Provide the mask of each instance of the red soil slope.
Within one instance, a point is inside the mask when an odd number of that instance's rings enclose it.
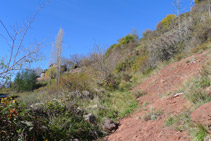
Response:
[[[187,133],[183,132],[179,132],[170,127],[166,127],[164,123],[165,119],[171,114],[176,114],[181,113],[190,107],[189,103],[185,100],[182,94],[180,95],[174,96],[174,92],[183,86],[184,82],[188,80],[199,73],[201,69],[203,64],[206,60],[210,54],[210,50],[199,54],[196,54],[178,62],[169,65],[161,69],[159,73],[155,74],[141,84],[135,89],[138,89],[144,91],[148,94],[138,99],[139,101],[140,107],[147,102],[149,103],[145,110],[139,109],[141,110],[136,110],[136,112],[125,118],[120,121],[120,127],[116,132],[105,138],[105,140],[112,141],[178,141],[176,140],[186,141],[191,140]],[[160,119],[155,120],[143,121],[141,117],[145,114],[148,113],[150,108],[155,108],[153,109],[161,110],[163,114],[162,114]],[[171,92],[173,95],[166,97],[161,96],[165,94]]]

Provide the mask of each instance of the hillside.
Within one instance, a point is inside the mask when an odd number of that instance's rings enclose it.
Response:
[[[14,76],[14,80],[9,82],[7,87],[0,89],[0,94],[9,94],[9,97],[1,98],[0,113],[0,140],[48,141],[55,140],[86,141],[96,140],[127,141],[134,140],[138,141],[155,140],[167,141],[182,140],[188,140],[202,141],[210,138],[211,128],[210,118],[211,108],[211,67],[211,26],[210,1],[206,0],[197,1],[189,12],[178,15],[170,14],[158,23],[155,30],[146,30],[140,39],[135,30],[120,39],[106,50],[96,43],[93,52],[85,56],[73,55],[69,58],[61,58],[62,43],[64,30],[60,29],[57,35],[54,48],[57,56],[52,64],[45,70],[39,70],[40,77],[39,79],[36,71],[28,69],[22,70]],[[30,60],[25,60],[26,63],[39,60],[35,54]],[[13,73],[4,74],[5,82]],[[3,64],[2,68],[10,66],[10,60],[8,66]],[[10,67],[4,70],[9,71]],[[22,63],[17,66],[22,67]]]
[[[193,78],[199,75],[202,70],[202,65],[210,65],[211,58],[211,50],[210,50],[194,55],[175,63],[170,64],[162,69],[157,73],[156,73],[136,87],[133,91],[137,90],[146,92],[144,95],[138,99],[139,103],[139,107],[134,114],[132,114],[128,117],[121,120],[119,129],[113,134],[108,137],[107,140],[113,140],[117,141],[122,140],[163,140],[173,141],[180,140],[191,140],[194,129],[194,126],[189,124],[196,124],[200,121],[206,124],[203,126],[210,127],[211,124],[210,119],[210,108],[206,109],[202,112],[197,111],[196,115],[204,115],[203,120],[199,117],[191,121],[191,114],[195,109],[186,96],[191,91],[187,91],[187,85],[194,85]],[[205,89],[207,95],[210,95],[210,87]],[[197,100],[198,101],[202,100],[199,97]],[[209,60],[208,64],[206,64],[207,60]],[[211,66],[205,66],[209,68]],[[203,108],[199,109],[202,110]]]

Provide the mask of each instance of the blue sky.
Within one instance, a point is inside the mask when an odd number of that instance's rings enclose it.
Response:
[[[117,40],[131,32],[133,28],[136,29],[141,37],[142,32],[148,29],[154,30],[158,22],[162,20],[167,15],[176,13],[173,3],[174,0],[146,0],[148,1],[140,0],[51,0],[50,4],[43,9],[36,18],[31,27],[23,44],[27,46],[35,40],[38,41],[44,41],[46,44],[54,42],[56,36],[59,28],[63,28],[64,32],[64,37],[63,56],[69,57],[72,54],[80,54],[85,55],[91,52],[95,42],[101,45],[108,47],[117,42]],[[20,25],[29,17],[33,15],[38,7],[46,1],[43,0],[2,0],[0,3],[0,18],[7,26],[15,24]],[[44,61],[34,64],[33,67],[41,66],[43,68],[47,68],[51,49],[51,45],[49,44],[41,51],[45,57]],[[9,51],[7,43],[0,37],[0,56],[7,56]],[[183,0],[182,7],[183,12],[189,10],[189,0]],[[3,29],[0,25],[0,33],[5,34]]]

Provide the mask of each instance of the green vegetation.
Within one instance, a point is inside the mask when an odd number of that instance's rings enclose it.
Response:
[[[51,79],[55,79],[56,77],[56,68],[54,67],[50,67],[46,72],[46,77],[51,77]]]
[[[198,4],[202,1],[204,0],[195,0],[195,3]]]
[[[77,138],[81,140],[91,140],[96,138],[96,133],[99,130],[91,124],[86,121],[80,116],[76,112],[76,105],[64,105],[59,101],[55,99],[44,104],[36,105],[36,109],[27,109],[24,105],[19,102],[10,101],[10,98],[8,98],[7,102],[5,101],[2,103],[7,107],[1,108],[0,118],[1,134],[1,140],[46,140],[46,139],[51,140],[68,139],[72,139]],[[11,126],[6,126],[9,124]]]
[[[191,112],[190,111],[186,111],[186,112],[176,115],[173,115],[169,117],[165,120],[165,125],[168,126],[173,126],[176,130],[181,131],[185,131],[192,136],[193,140],[196,141],[203,141],[204,139],[208,134],[209,133],[207,129],[201,124],[200,123],[196,125],[191,121],[190,116]]]
[[[37,87],[36,83],[36,79],[37,77],[35,72],[33,71],[25,70],[27,71],[18,72],[15,78],[14,82],[14,86],[13,86],[15,90],[19,92],[22,91],[32,91]]]
[[[146,95],[146,93],[142,91],[138,90],[135,90],[131,93],[137,98],[139,98],[145,95]]]
[[[149,112],[142,116],[142,119],[145,121],[151,120],[155,120],[160,119],[162,115],[162,111],[158,110],[156,110],[153,108],[151,108]]]
[[[185,87],[185,95],[186,99],[190,101],[197,107],[206,103],[210,102],[211,100],[211,95],[207,94],[205,90],[207,88],[211,86],[211,70],[210,68],[211,62],[209,58],[206,63],[205,63],[201,72],[199,76],[198,76],[194,79],[187,83]]]
[[[173,115],[169,117],[165,120],[165,125],[168,126],[172,126],[178,131],[185,131],[190,134],[192,133],[194,128],[194,124],[192,122],[190,118],[191,112],[189,111],[184,112],[182,113],[177,115]]]
[[[135,35],[129,34],[124,37],[120,39],[119,43],[121,46],[126,45],[131,42],[135,41],[137,38],[137,36]]]
[[[196,129],[193,134],[193,140],[196,141],[204,141],[204,138],[209,134],[208,130],[201,124],[198,124],[197,128]]]
[[[170,126],[176,123],[176,120],[172,117],[170,117],[165,120],[165,124],[166,126]]]
[[[62,70],[60,74],[60,78],[57,84],[55,79],[57,75],[56,67],[52,67],[48,68],[45,74],[49,80],[44,80],[41,82],[37,82],[35,73],[32,71],[24,71],[18,73],[12,85],[18,93],[19,98],[15,100],[10,97],[2,100],[3,106],[0,107],[0,140],[69,140],[73,139],[84,140],[96,140],[112,132],[105,130],[104,125],[105,118],[112,120],[117,124],[118,120],[127,116],[135,110],[139,105],[137,99],[147,94],[143,91],[133,90],[133,88],[142,82],[152,74],[164,66],[173,62],[178,61],[190,55],[210,49],[211,45],[210,30],[211,21],[208,16],[208,12],[205,6],[206,1],[198,3],[190,13],[185,13],[179,16],[173,15],[169,15],[158,24],[156,30],[146,30],[140,40],[136,34],[129,34],[119,40],[105,51],[98,46],[93,53],[85,57],[80,57],[76,56],[60,63],[70,67],[70,71]],[[211,63],[209,58],[203,68],[199,76],[187,83],[183,89],[185,98],[191,102],[196,107],[211,101],[211,96],[207,94],[206,90],[211,84]],[[174,127],[177,131],[186,131],[191,134],[192,132],[194,140],[201,140],[207,135],[207,131],[201,124],[197,127],[191,122],[190,115],[192,113],[188,111],[181,114],[171,116],[165,120],[165,125]],[[145,102],[140,108],[146,112],[142,117],[144,121],[161,119],[163,112],[152,108],[147,112],[149,102]],[[0,91],[10,94],[11,88],[5,88]],[[179,30],[178,22],[180,22],[182,28]],[[188,59],[187,64],[192,62]],[[209,57],[210,52],[206,53]],[[6,66],[2,64],[3,69]]]
[[[161,25],[159,25],[163,27],[162,28],[168,29],[172,23],[173,23],[176,18],[176,15],[172,14],[171,15],[167,15],[161,22]]]

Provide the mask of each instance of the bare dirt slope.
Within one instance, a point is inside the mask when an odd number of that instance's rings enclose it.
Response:
[[[201,69],[203,64],[206,60],[210,54],[210,50],[205,52],[193,55],[185,59],[175,63],[169,65],[160,70],[157,74],[152,75],[152,76],[137,87],[135,88],[146,92],[147,94],[138,99],[140,106],[136,111],[136,112],[125,118],[120,121],[120,126],[118,130],[114,133],[107,137],[106,140],[111,141],[176,141],[178,140],[185,141],[191,140],[188,134],[184,132],[179,132],[174,129],[170,127],[165,126],[164,122],[168,115],[181,113],[186,110],[190,107],[189,103],[184,99],[183,95],[175,95],[177,90],[183,86],[184,82],[188,80],[199,73]],[[149,112],[151,108],[162,111],[162,114],[160,118],[156,120],[143,121],[142,116]],[[164,97],[162,96],[168,93],[172,91],[172,95]],[[141,108],[146,102],[150,104],[144,108],[146,109]]]

